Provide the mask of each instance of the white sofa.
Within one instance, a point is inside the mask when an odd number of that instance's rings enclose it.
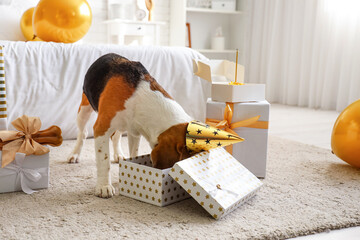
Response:
[[[8,117],[8,125],[11,130],[10,122],[23,114],[30,116],[39,116],[43,124],[42,129],[54,125],[60,126],[63,132],[64,139],[77,138],[76,117],[81,98],[84,75],[91,64],[99,57],[110,52],[114,52],[134,61],[140,61],[148,70],[153,77],[182,105],[186,112],[198,120],[204,121],[208,88],[207,83],[193,74],[192,59],[207,60],[203,55],[189,48],[165,47],[150,47],[107,45],[71,44],[36,42],[26,42],[0,41],[0,43],[4,48]],[[88,126],[89,136],[92,136],[92,126],[96,118],[94,113]]]

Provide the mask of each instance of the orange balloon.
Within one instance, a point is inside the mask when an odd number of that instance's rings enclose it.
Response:
[[[333,128],[331,140],[331,144],[332,150],[339,158],[353,166],[360,168],[360,99],[351,104],[340,114],[335,123]]]
[[[20,22],[20,27],[23,34],[28,41],[40,41],[42,40],[37,37],[34,38],[34,35],[32,23],[32,18],[35,7],[34,7],[25,11],[22,16]]]
[[[91,9],[86,0],[41,0],[36,7],[33,16],[33,25],[35,34],[44,41],[49,41],[71,43],[78,41],[87,33],[91,25],[92,17]]]

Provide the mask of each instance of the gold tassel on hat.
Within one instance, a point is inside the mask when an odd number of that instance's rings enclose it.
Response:
[[[188,125],[186,135],[186,145],[189,151],[199,152],[204,151],[215,148],[227,146],[232,144],[244,141],[244,139],[235,134],[216,128],[198,121],[191,121]]]

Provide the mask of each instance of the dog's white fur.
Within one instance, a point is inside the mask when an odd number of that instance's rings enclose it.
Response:
[[[115,117],[111,121],[110,127],[103,136],[99,136],[95,138],[95,145],[97,168],[97,183],[95,195],[105,198],[112,197],[115,192],[112,186],[110,174],[109,139],[111,136],[114,147],[114,157],[116,162],[124,157],[119,144],[122,132],[127,131],[128,137],[130,157],[137,156],[140,138],[140,135],[144,136],[153,149],[158,142],[158,136],[166,130],[175,125],[193,120],[183,109],[177,102],[171,99],[167,98],[160,92],[151,90],[149,82],[141,81],[131,97],[125,101],[125,110],[117,112]],[[70,163],[78,162],[83,143],[87,136],[86,128],[86,124],[93,110],[91,106],[82,106],[77,117],[77,123],[79,131],[76,145],[68,160]]]

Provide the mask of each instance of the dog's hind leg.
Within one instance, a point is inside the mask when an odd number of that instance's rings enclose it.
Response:
[[[69,163],[75,163],[79,162],[81,150],[82,150],[83,145],[88,133],[86,127],[88,121],[93,111],[93,109],[89,103],[89,102],[85,94],[83,92],[82,98],[77,117],[77,124],[78,130],[77,141],[75,146],[71,154],[69,155],[68,160]]]
[[[128,141],[130,157],[136,157],[138,154],[139,145],[140,141],[140,135],[138,134],[132,134],[128,132]]]
[[[117,163],[124,158],[125,158],[125,156],[122,150],[121,142],[122,136],[122,132],[120,131],[116,131],[111,137],[111,139],[113,144],[114,156],[114,162]]]

